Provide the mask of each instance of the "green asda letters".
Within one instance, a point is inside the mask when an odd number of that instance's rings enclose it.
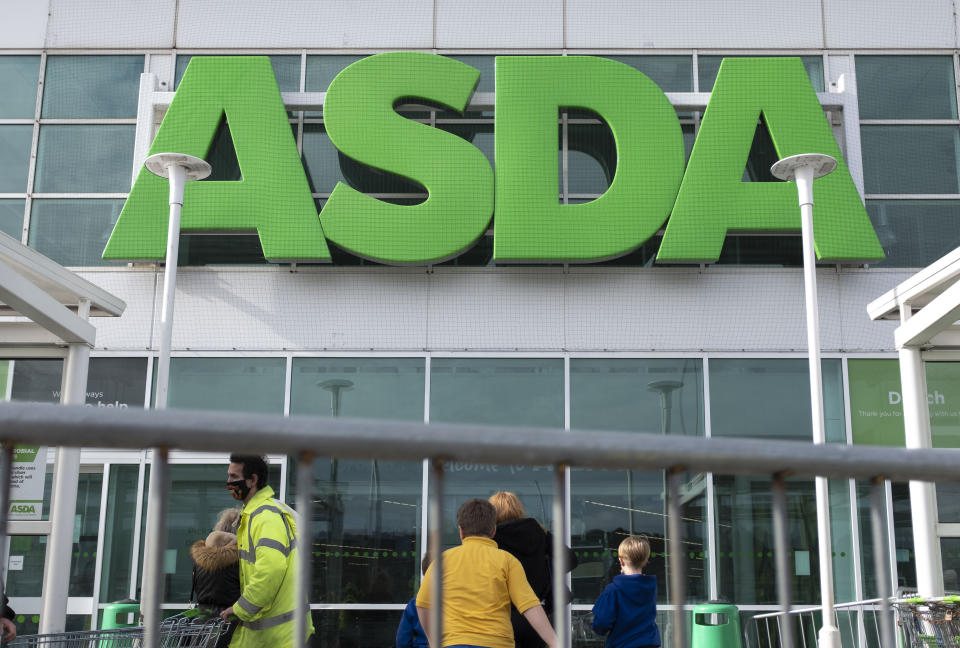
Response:
[[[478,71],[453,59],[411,51],[370,56],[344,69],[330,84],[323,107],[328,136],[342,155],[380,171],[399,175],[424,187],[429,198],[416,205],[389,204],[339,182],[318,216],[268,58],[264,57],[193,57],[149,152],[173,151],[206,157],[221,119],[226,116],[242,173],[241,182],[188,182],[182,218],[184,231],[257,231],[268,261],[329,261],[326,238],[357,255],[390,264],[427,264],[453,257],[472,245],[488,226],[495,201],[494,260],[502,262],[593,262],[626,254],[646,241],[667,222],[658,262],[716,261],[728,231],[799,231],[796,189],[792,183],[740,181],[759,118],[764,118],[779,157],[810,152],[833,154],[840,168],[815,182],[817,252],[819,259],[865,261],[883,258],[882,250],[801,62],[796,58],[728,59],[723,62],[685,174],[681,126],[665,95],[649,78],[627,65],[597,57],[498,57],[496,71],[496,177],[482,152],[457,135],[403,118],[393,108],[400,100],[436,104],[462,113],[476,84]],[[576,205],[560,205],[557,175],[558,114],[566,108],[595,112],[609,125],[617,148],[617,167],[607,191],[596,200]],[[104,259],[161,259],[164,255],[168,207],[166,181],[143,170],[139,174],[104,253]]]

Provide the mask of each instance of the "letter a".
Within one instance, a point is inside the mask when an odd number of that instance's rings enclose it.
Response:
[[[271,261],[330,261],[329,252],[272,68],[268,57],[196,57],[191,60],[149,153],[180,152],[203,158],[207,156],[222,118],[227,119],[242,176],[241,181],[213,181],[191,182],[186,185],[181,220],[182,231],[258,231],[265,258]],[[168,181],[141,168],[102,257],[122,260],[163,259],[165,254],[168,213]]]
[[[724,240],[729,231],[800,231],[800,214],[796,184],[780,182],[742,182],[742,176],[760,116],[764,117],[779,158],[805,153],[821,153],[833,156],[839,164],[835,172],[814,181],[814,228],[815,250],[819,259],[837,261],[862,261],[883,259],[883,251],[808,77],[799,58],[729,58],[723,61],[656,260],[663,262],[712,262],[718,260]]]

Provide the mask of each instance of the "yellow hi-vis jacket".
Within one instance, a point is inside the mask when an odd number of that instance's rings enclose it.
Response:
[[[232,606],[240,623],[230,643],[230,648],[285,648],[293,646],[294,618],[296,605],[307,606],[307,601],[296,601],[296,542],[296,528],[293,509],[272,498],[274,491],[268,486],[256,492],[244,507],[237,535],[240,560],[241,598]],[[307,638],[315,631],[308,614],[307,621]]]

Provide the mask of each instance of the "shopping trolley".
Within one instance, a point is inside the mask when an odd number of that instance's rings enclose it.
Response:
[[[960,596],[950,596],[939,599],[912,598],[894,602],[893,606],[897,616],[897,624],[900,630],[904,648],[960,648]]]
[[[22,636],[7,644],[2,644],[11,648],[141,648],[144,643],[144,626],[128,628],[82,631]],[[230,624],[218,618],[187,613],[182,613],[163,620],[160,626],[160,648],[213,648],[220,636],[228,631]]]

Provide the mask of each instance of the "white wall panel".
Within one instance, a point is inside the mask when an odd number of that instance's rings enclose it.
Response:
[[[620,0],[567,0],[567,46],[573,48],[796,48],[823,48],[820,0],[742,0],[738,2],[724,2],[697,0],[658,0],[643,2],[624,2]]]
[[[1,3],[2,19],[0,19],[0,46],[13,49],[20,48],[40,49],[45,45],[50,0],[8,0]]]
[[[174,350],[413,351],[643,351],[802,352],[807,348],[801,270],[709,269],[704,272],[685,268],[637,269],[596,267],[571,269],[535,268],[471,269],[437,268],[433,274],[421,269],[312,269],[291,274],[285,268],[224,270],[182,269],[179,275],[173,343]],[[907,271],[877,270],[836,272],[825,268],[818,273],[822,346],[825,351],[892,352],[894,323],[869,321],[865,305],[910,275]],[[116,269],[82,273],[84,277],[125,299],[129,308],[120,320],[98,320],[98,348],[140,350],[157,343],[154,321],[159,320],[162,274]]]
[[[360,271],[306,272],[290,273],[284,267],[274,270],[228,272],[184,270],[178,276],[174,328],[172,346],[174,350],[193,349],[312,350],[423,349],[425,344],[426,274],[400,271],[371,273]],[[162,288],[158,288],[155,308],[160,309]]]
[[[179,0],[180,11],[177,24],[177,48],[338,48],[386,49],[395,48],[431,48],[433,36],[433,0],[327,0],[316,2],[306,2],[302,0],[274,0],[268,3],[257,0]]]
[[[154,292],[157,285],[156,273],[150,270],[99,270],[95,271],[80,271],[78,275],[123,300],[127,306],[122,316],[118,318],[98,317],[91,319],[97,330],[96,348],[101,349],[133,351],[142,351],[150,348],[155,305]]]
[[[484,3],[473,0],[437,0],[437,48],[563,48],[562,31],[562,0],[527,0],[520,2],[513,0],[490,0]]]
[[[957,18],[954,3],[950,0],[824,0],[826,48],[954,48],[958,46],[957,35]]]
[[[565,276],[558,270],[533,270],[518,268],[491,273],[480,270],[448,273],[438,269],[431,281],[429,324],[429,347],[438,350],[555,350],[563,348],[564,334],[563,304]]]
[[[841,298],[843,306],[841,313],[841,324],[845,333],[843,350],[852,352],[877,350],[878,349],[894,351],[894,330],[899,326],[899,321],[872,321],[867,314],[866,305],[895,287],[913,275],[913,271],[893,269],[874,269],[844,273],[844,280],[841,284]]]
[[[169,48],[174,46],[175,0],[122,0],[91,2],[79,2],[75,0],[50,0],[50,15],[46,46],[52,48],[84,48],[89,47],[112,48]]]

